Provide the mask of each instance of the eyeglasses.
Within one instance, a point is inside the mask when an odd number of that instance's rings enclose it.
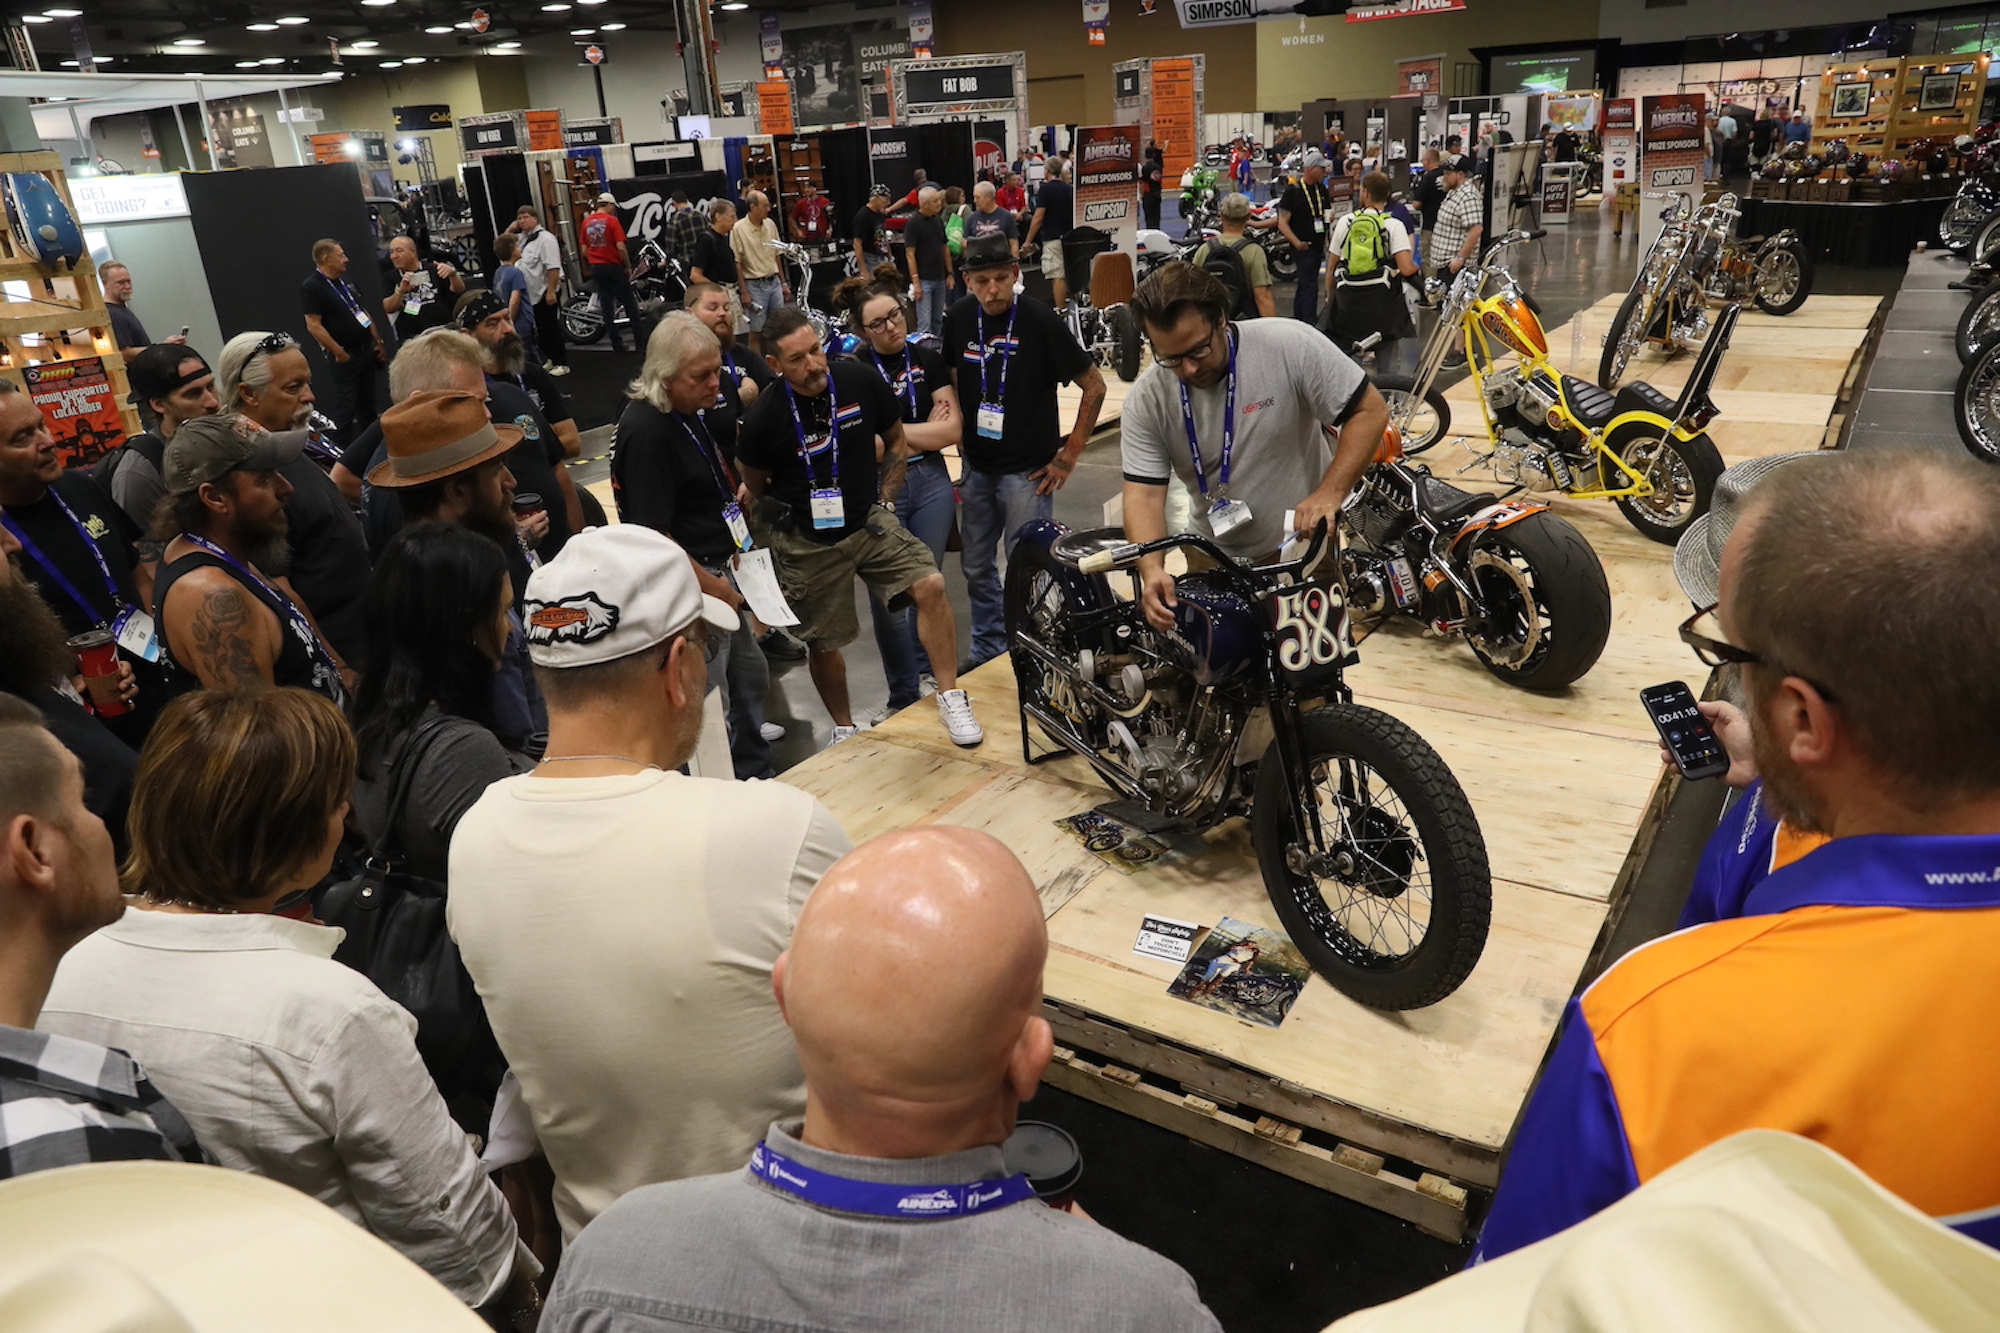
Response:
[[[296,345],[296,340],[289,334],[282,332],[271,332],[258,342],[256,350],[267,355],[274,354]]]
[[[873,334],[881,334],[887,332],[891,327],[903,323],[905,318],[904,311],[899,307],[879,319],[862,324],[864,331]]]
[[[1690,646],[1705,665],[1717,667],[1729,664],[1748,665],[1761,664],[1764,660],[1760,655],[1732,644],[1720,636],[1721,627],[1715,615],[1717,606],[1712,605],[1698,609],[1688,620],[1681,624],[1678,631],[1681,641]]]
[[[1171,370],[1177,368],[1184,363],[1203,363],[1216,353],[1216,335],[1223,326],[1216,324],[1211,326],[1209,333],[1201,344],[1182,353],[1165,355],[1155,354],[1154,360],[1157,365]]]

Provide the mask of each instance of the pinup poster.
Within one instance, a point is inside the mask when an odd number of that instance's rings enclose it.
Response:
[[[117,396],[100,356],[25,366],[22,371],[27,391],[47,422],[64,469],[89,466],[126,439],[125,425]]]

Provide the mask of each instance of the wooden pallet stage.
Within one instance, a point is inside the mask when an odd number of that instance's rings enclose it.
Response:
[[[1368,638],[1350,679],[1359,700],[1405,720],[1442,753],[1468,794],[1485,836],[1495,884],[1492,928],[1485,954],[1466,985],[1439,1006],[1399,1015],[1368,1011],[1315,977],[1278,1030],[1252,1025],[1168,996],[1178,966],[1131,953],[1142,915],[1149,911],[1213,926],[1224,915],[1277,928],[1240,821],[1213,832],[1196,855],[1129,874],[1104,864],[1051,821],[1101,805],[1109,793],[1073,755],[1032,767],[1024,762],[1012,670],[1003,658],[966,679],[988,739],[971,752],[952,747],[931,708],[917,707],[790,770],[785,779],[820,796],[857,841],[894,828],[940,821],[986,829],[1019,853],[1042,891],[1053,945],[1044,984],[1061,1051],[1046,1081],[1455,1238],[1465,1231],[1470,1193],[1496,1184],[1503,1150],[1577,980],[1592,957],[1611,908],[1642,862],[1668,795],[1652,730],[1636,704],[1640,687],[1697,674],[1699,666],[1675,636],[1688,607],[1672,578],[1670,548],[1640,538],[1609,502],[1561,503],[1607,563],[1615,618],[1606,654],[1590,675],[1562,695],[1535,696],[1500,684],[1461,643],[1440,644],[1399,623]],[[1857,360],[1874,314],[1830,300],[1849,322],[1830,328],[1791,324],[1768,336],[1747,318],[1725,370],[1740,387],[1735,401],[1781,415],[1765,424],[1744,411],[1717,442],[1732,456],[1754,453],[1767,425],[1811,426],[1815,447],[1848,372],[1835,356]],[[1795,341],[1824,346],[1804,358]]]

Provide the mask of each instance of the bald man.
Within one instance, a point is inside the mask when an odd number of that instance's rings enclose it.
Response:
[[[547,1333],[641,1333],[669,1310],[678,1329],[865,1328],[873,1330],[1219,1330],[1184,1270],[1092,1223],[1039,1203],[1023,1177],[1006,1177],[1001,1148],[1053,1052],[1052,1034],[1040,1011],[1047,938],[1035,886],[1013,853],[989,835],[938,825],[878,837],[834,863],[808,902],[772,981],[807,1079],[804,1122],[774,1125],[744,1172],[644,1187],[613,1204],[569,1248],[541,1326]]]
[[[730,244],[736,264],[741,298],[748,325],[748,339],[753,350],[763,350],[762,330],[767,316],[790,299],[789,288],[781,275],[777,245],[781,241],[769,198],[762,191],[750,190],[743,195],[747,212],[731,227]]]

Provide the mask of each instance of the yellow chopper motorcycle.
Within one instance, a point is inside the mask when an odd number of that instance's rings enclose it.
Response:
[[[1489,446],[1460,472],[1484,463],[1501,482],[1536,492],[1558,491],[1576,499],[1612,499],[1641,535],[1671,545],[1708,508],[1724,462],[1704,428],[1719,413],[1708,393],[1741,311],[1734,303],[1721,309],[1678,399],[1636,380],[1611,393],[1553,367],[1535,303],[1503,265],[1506,252],[1544,233],[1517,230],[1500,237],[1481,260],[1469,264],[1450,282],[1415,376],[1375,375],[1409,454],[1422,453],[1443,439],[1450,428],[1450,408],[1435,381],[1453,352],[1462,355],[1476,383]]]

